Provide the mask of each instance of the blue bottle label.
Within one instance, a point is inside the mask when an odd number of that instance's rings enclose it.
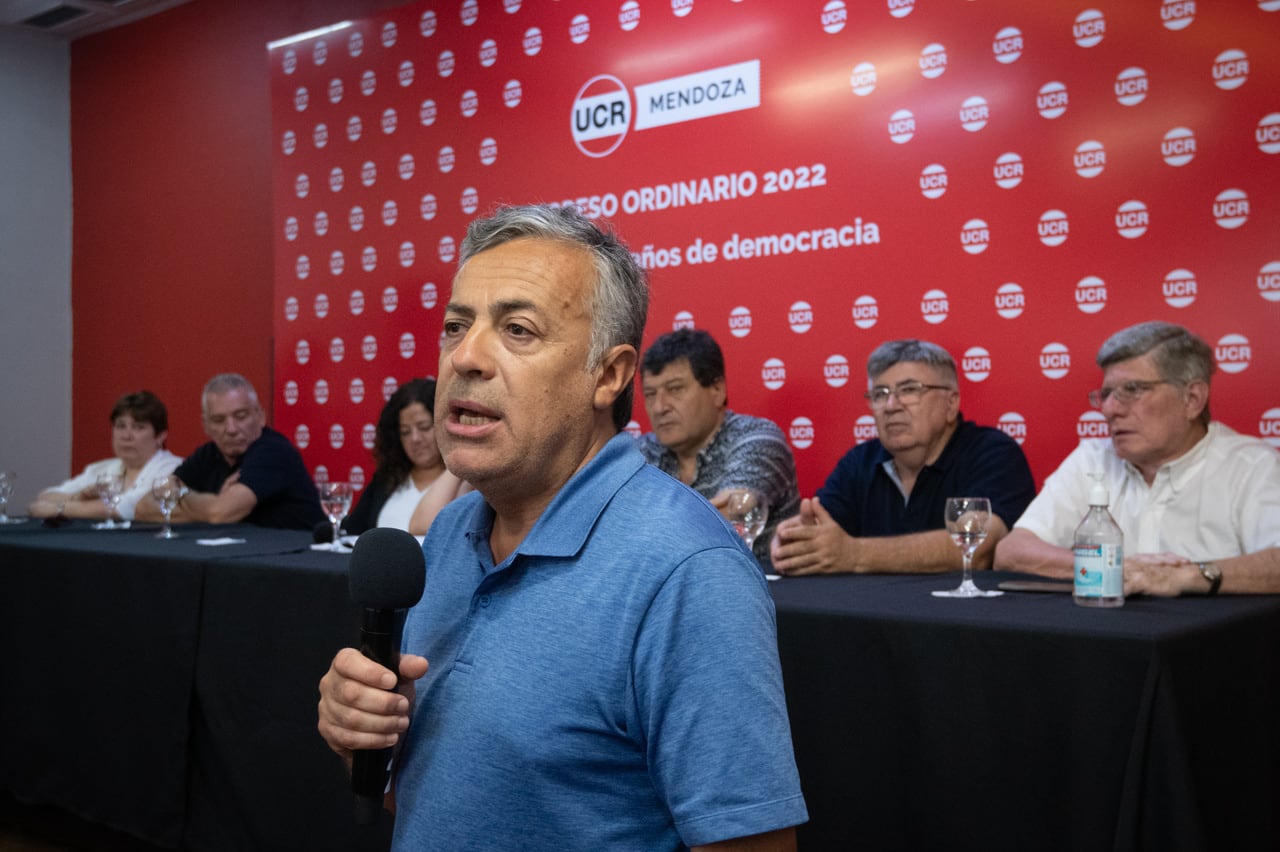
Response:
[[[1122,547],[1118,545],[1076,545],[1073,550],[1074,558],[1074,594],[1083,597],[1118,597],[1123,595],[1123,562]]]

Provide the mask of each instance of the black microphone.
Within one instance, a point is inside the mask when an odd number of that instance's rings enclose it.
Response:
[[[402,629],[406,610],[416,604],[422,596],[425,579],[425,565],[422,547],[416,538],[403,530],[388,528],[372,528],[360,535],[354,546],[349,565],[349,589],[352,601],[363,608],[360,650],[366,657],[398,673]],[[384,749],[355,751],[352,764],[352,788],[355,795],[355,819],[357,824],[370,825],[376,822],[382,809],[393,749],[389,747]]]

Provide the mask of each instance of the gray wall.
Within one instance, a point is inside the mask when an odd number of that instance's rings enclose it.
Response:
[[[69,473],[71,449],[71,234],[72,208],[69,101],[69,49],[67,43],[40,35],[0,31],[0,468],[17,473],[17,488],[10,506],[10,514],[25,512],[25,505],[42,487],[62,481]]]

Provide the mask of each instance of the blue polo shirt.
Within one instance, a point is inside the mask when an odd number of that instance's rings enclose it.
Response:
[[[395,849],[530,850],[678,849],[787,827],[807,820],[792,751],[777,649],[773,604],[757,564],[716,510],[694,492],[646,463],[629,436],[620,434],[565,485],[512,556],[495,566],[488,543],[493,515],[477,492],[453,502],[438,516],[424,543],[428,575],[422,600],[408,615],[402,649],[427,657],[431,667],[416,687],[416,703],[397,771]]]
[[[943,529],[946,498],[961,496],[988,497],[993,510],[1010,530],[1035,495],[1035,482],[1019,444],[999,429],[975,425],[961,416],[959,425],[937,460],[921,470],[906,501],[897,485],[883,467],[892,457],[877,438],[854,447],[843,456],[817,495],[821,504],[851,536],[889,536]]]

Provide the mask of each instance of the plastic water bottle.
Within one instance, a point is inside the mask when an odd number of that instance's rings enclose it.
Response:
[[[1096,479],[1089,493],[1090,508],[1076,529],[1074,535],[1074,600],[1078,605],[1093,607],[1119,607],[1124,605],[1123,576],[1123,533],[1108,510],[1109,496],[1100,474],[1089,474]]]

